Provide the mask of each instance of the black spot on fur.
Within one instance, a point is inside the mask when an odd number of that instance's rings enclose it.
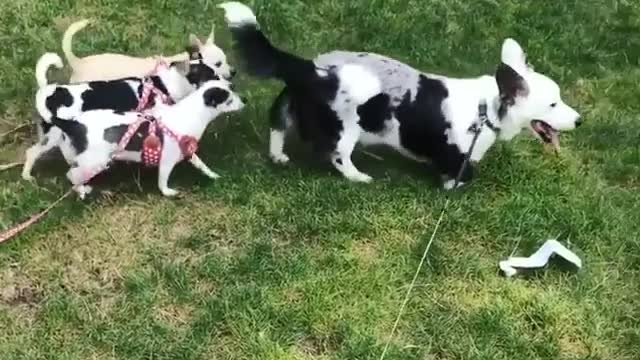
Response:
[[[87,129],[85,125],[73,120],[64,120],[53,116],[52,121],[53,125],[61,129],[70,139],[71,143],[77,154],[84,152],[87,148],[88,144],[87,133]]]
[[[129,111],[135,109],[138,104],[138,98],[126,80],[119,80],[115,81],[96,81],[88,83],[90,89],[86,91],[81,95],[83,102],[82,111],[105,109],[112,109],[118,111]],[[166,89],[163,84],[162,88]]]
[[[363,58],[368,56],[369,55],[365,53],[361,53],[357,55],[359,58]]]
[[[382,132],[385,128],[385,122],[391,118],[391,112],[390,95],[382,93],[371,98],[364,104],[358,107],[357,112],[360,118],[359,124],[366,132],[377,133]]]
[[[189,71],[186,76],[190,84],[200,87],[204,82],[212,80],[220,80],[220,78],[217,74],[213,69],[206,65],[201,61],[197,62],[199,63],[190,64]]]
[[[274,129],[284,131],[288,125],[285,116],[289,117],[296,126],[302,140],[311,143],[314,152],[325,155],[334,151],[341,131],[343,130],[343,126],[337,115],[328,104],[335,100],[339,86],[339,81],[335,76],[330,74],[329,81],[315,82],[313,88],[306,91],[302,89],[292,90],[286,86],[275,101],[271,109],[271,125]]]
[[[136,132],[132,137],[129,143],[126,145],[125,150],[130,151],[141,151],[144,140],[148,135],[149,123],[145,122],[138,128]],[[111,143],[119,143],[122,138],[128,129],[128,125],[123,125],[115,126],[105,129],[103,136],[104,140]],[[163,140],[163,133],[156,128],[156,134],[160,139],[162,143]]]
[[[219,88],[212,88],[205,91],[203,95],[204,103],[208,106],[215,107],[220,104],[228,100],[230,95],[227,90]]]
[[[448,91],[442,81],[421,75],[415,100],[411,101],[411,93],[407,91],[402,102],[395,110],[395,116],[400,123],[400,139],[403,146],[419,157],[431,159],[441,173],[451,178],[456,178],[466,156],[454,145],[448,144],[446,132],[451,128],[442,111],[442,104],[449,96]],[[467,182],[472,178],[473,169],[470,165],[463,175],[462,181]]]
[[[72,105],[74,101],[73,97],[68,89],[63,87],[59,87],[46,99],[45,104],[46,108],[52,113],[54,117],[58,115],[57,113],[59,108],[64,107],[68,107]]]
[[[40,126],[42,130],[43,134],[48,134],[53,125],[41,119],[39,121]]]

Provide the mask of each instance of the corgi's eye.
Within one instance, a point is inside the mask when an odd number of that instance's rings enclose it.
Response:
[[[220,61],[216,63],[215,62],[215,67],[219,67],[218,68],[222,66],[222,62]]]
[[[550,106],[553,108],[555,108],[557,105],[557,103],[552,103]]]

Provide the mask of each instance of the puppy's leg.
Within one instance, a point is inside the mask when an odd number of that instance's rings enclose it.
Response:
[[[62,140],[62,131],[54,126],[39,142],[28,149],[25,154],[25,162],[23,168],[22,175],[23,179],[29,181],[33,180],[32,171],[35,164],[41,156],[60,144]]]
[[[348,123],[344,123],[345,128],[338,141],[337,146],[331,157],[332,162],[336,169],[339,171],[348,179],[355,182],[361,182],[368,183],[372,181],[372,178],[368,175],[359,171],[351,161],[351,156],[356,144],[358,142],[361,131],[360,127],[354,123]]]
[[[194,154],[191,158],[190,162],[195,168],[199,170],[206,176],[212,179],[216,179],[220,178],[220,175],[219,175],[210,169],[198,156]]]
[[[92,187],[86,184],[95,176],[106,169],[110,161],[110,151],[104,148],[99,148],[97,149],[89,150],[82,153],[72,159],[72,165],[67,173],[67,177],[72,184],[74,189],[78,194],[81,199],[83,199],[92,192]],[[61,146],[64,147],[65,143]]]
[[[169,197],[176,196],[179,192],[168,187],[168,182],[171,174],[175,166],[181,159],[181,152],[178,146],[173,142],[167,142],[164,146],[159,166],[158,181],[158,186],[163,195]]]
[[[460,154],[452,154],[447,159],[446,163],[437,163],[442,173],[443,185],[444,190],[453,190],[461,187],[470,182],[473,178],[474,168],[472,163],[468,162],[460,175],[460,172],[464,162],[464,155]],[[460,176],[459,183],[455,187],[456,179]],[[456,162],[451,160],[456,159]]]
[[[66,175],[68,179],[72,184],[74,190],[78,195],[80,199],[84,200],[92,191],[92,187],[84,183],[88,180],[86,177],[88,172],[81,167],[77,166],[72,166],[68,171]]]
[[[270,133],[270,157],[274,163],[285,164],[289,162],[289,157],[284,152],[284,148],[287,132],[291,125],[292,121],[289,111],[290,111],[288,90],[285,88],[276,99],[273,104],[270,111],[271,130]]]
[[[77,156],[76,151],[70,142],[63,139],[59,145],[58,145],[61,152],[67,164],[71,165],[74,163],[76,156]]]

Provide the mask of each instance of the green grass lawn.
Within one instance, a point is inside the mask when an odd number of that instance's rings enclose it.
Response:
[[[350,184],[298,142],[288,150],[294,162],[284,168],[269,164],[267,110],[280,85],[241,77],[237,86],[250,100],[250,107],[213,125],[204,140],[200,154],[224,178],[212,183],[187,165],[179,167],[171,183],[183,191],[182,199],[164,200],[155,186],[155,172],[121,165],[98,181],[98,189],[114,191],[112,196],[95,196],[85,203],[69,198],[42,222],[0,249],[0,359],[378,359],[446,197],[424,167],[384,150],[374,150],[384,161],[356,152],[354,162],[377,180],[372,185]],[[390,55],[426,71],[469,77],[491,72],[497,67],[502,39],[512,36],[522,44],[535,68],[560,82],[565,100],[584,115],[585,126],[561,138],[565,150],[556,157],[529,135],[495,146],[481,164],[475,183],[456,194],[385,359],[574,359],[640,359],[640,4],[636,1],[590,0],[539,1],[455,0],[248,0],[274,43],[309,57],[332,49],[365,50]],[[72,21],[89,16],[97,21],[75,38],[75,50],[80,56],[106,50],[144,55],[181,51],[191,31],[205,37],[213,21],[217,24],[217,43],[230,51],[231,43],[215,1],[4,0],[0,12],[0,134],[31,121],[35,83],[33,67],[43,51],[60,51],[61,34]],[[37,183],[22,182],[18,169],[0,172],[0,230],[45,207],[68,189],[64,166],[55,157],[37,168]],[[556,266],[515,279],[501,278],[496,263],[512,253],[527,255],[548,238],[558,236],[581,256],[586,266],[577,273]],[[0,163],[17,161],[36,137],[27,128],[0,138]]]

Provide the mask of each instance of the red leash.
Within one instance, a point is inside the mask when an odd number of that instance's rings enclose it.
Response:
[[[39,221],[47,214],[56,206],[70,195],[71,195],[74,189],[70,189],[47,208],[39,213],[34,215],[21,223],[16,225],[1,233],[0,234],[0,244],[1,244],[11,239],[21,232]]]

